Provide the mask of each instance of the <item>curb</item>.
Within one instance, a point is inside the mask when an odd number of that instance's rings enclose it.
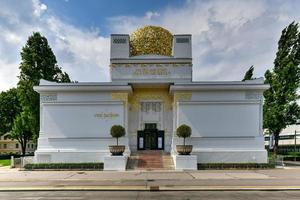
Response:
[[[26,191],[300,191],[300,186],[39,186],[35,187],[0,187],[0,192]]]

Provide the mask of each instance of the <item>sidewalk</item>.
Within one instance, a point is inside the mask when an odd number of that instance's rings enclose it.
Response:
[[[300,190],[300,168],[289,168],[281,169],[259,170],[212,170],[190,171],[127,171],[123,172],[101,171],[20,171],[17,169],[0,169],[0,191],[47,190],[140,190],[144,191],[155,190],[241,190]]]

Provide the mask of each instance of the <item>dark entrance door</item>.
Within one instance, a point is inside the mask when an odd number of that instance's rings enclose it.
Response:
[[[145,124],[145,129],[142,131],[138,131],[137,144],[138,142],[138,150],[163,150],[164,148],[164,131],[157,130],[156,124],[152,123],[148,123],[150,124]]]

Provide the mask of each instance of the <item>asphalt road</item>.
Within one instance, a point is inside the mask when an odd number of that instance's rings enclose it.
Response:
[[[153,200],[157,199],[182,200],[191,200],[195,199],[204,200],[233,200],[231,199],[240,200],[261,200],[259,199],[268,200],[281,200],[285,199],[292,200],[300,200],[300,191],[274,191],[270,192],[266,191],[203,191],[192,191],[160,192],[143,192],[127,191],[123,192],[113,191],[114,192],[106,191],[46,191],[44,192],[0,192],[0,200],[97,200],[101,199],[110,200],[129,200],[133,199],[137,200],[141,199],[145,200],[149,199]]]

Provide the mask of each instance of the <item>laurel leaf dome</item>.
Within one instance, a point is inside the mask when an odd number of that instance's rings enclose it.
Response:
[[[167,56],[171,56],[172,54],[172,45],[173,35],[167,30],[161,27],[157,26],[145,26],[141,28],[140,28],[133,32],[130,36],[130,56],[145,55],[150,54]]]

